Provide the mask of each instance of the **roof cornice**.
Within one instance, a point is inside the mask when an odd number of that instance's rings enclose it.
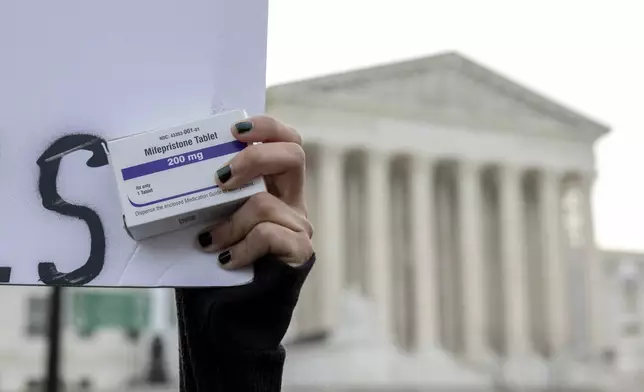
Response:
[[[592,139],[597,139],[610,131],[609,127],[543,95],[527,88],[516,82],[456,52],[446,52],[432,56],[391,63],[298,81],[270,87],[268,91],[269,101],[304,105],[321,101],[326,93],[350,88],[389,79],[405,78],[446,69],[457,71],[484,84],[497,92],[521,103],[537,112],[566,124],[572,128],[578,129],[590,133],[586,136]]]

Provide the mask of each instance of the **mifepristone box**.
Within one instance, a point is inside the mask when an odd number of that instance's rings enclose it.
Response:
[[[233,138],[231,130],[233,124],[246,118],[245,110],[236,110],[215,115],[193,122],[165,129],[150,131],[115,139],[107,142],[108,156],[117,182],[125,227],[131,237],[137,241],[197,224],[215,220],[230,214],[252,195],[266,190],[263,178],[258,178],[234,190],[224,191],[215,184],[215,172],[248,145]]]

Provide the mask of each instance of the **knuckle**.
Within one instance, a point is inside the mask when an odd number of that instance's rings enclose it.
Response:
[[[315,231],[314,227],[310,221],[306,220],[306,225],[305,230],[307,234],[309,239],[312,239]]]
[[[302,166],[302,168],[305,164],[306,158],[306,153],[304,149],[303,149],[301,145],[294,143],[288,143],[288,147],[287,147],[290,154],[295,158],[295,162],[296,162],[298,166]]]
[[[260,124],[261,128],[270,135],[280,135],[297,144],[302,145],[303,143],[303,139],[299,132],[293,127],[284,123],[271,115],[263,114],[261,115],[253,116],[252,119],[254,123]]]
[[[303,142],[302,137],[298,131],[293,127],[284,123],[276,118],[269,115],[263,115],[262,120],[271,133],[280,134],[288,140],[301,146]]]
[[[258,165],[261,160],[263,152],[262,153],[261,145],[253,144],[247,147],[241,152],[237,155],[242,157],[242,158],[246,165],[251,166]]]
[[[261,208],[261,200],[259,200],[259,194],[252,195],[244,204],[243,208],[245,209],[245,213],[250,216],[258,214]]]
[[[268,115],[264,114],[262,115],[258,115],[257,118],[262,124],[262,126],[266,128],[266,130],[272,133],[273,133],[277,130],[280,125],[280,123],[275,117]]]
[[[272,240],[273,232],[271,229],[271,225],[265,222],[262,222],[255,226],[251,234],[253,237],[251,242],[259,241],[258,242],[268,243]]]
[[[248,200],[251,204],[250,207],[253,213],[258,217],[260,221],[264,221],[269,220],[274,216],[276,207],[273,198],[269,193],[265,192],[261,192],[254,195]]]
[[[273,116],[271,116],[267,114],[257,114],[250,117],[250,120],[254,122],[267,122]]]
[[[303,139],[301,135],[294,127],[287,125],[285,125],[286,127],[293,136],[294,138],[294,143],[295,143],[301,146],[303,145]]]
[[[282,125],[282,123],[274,117],[272,116],[267,115],[265,118],[268,126],[270,127],[273,132],[277,131]]]
[[[251,196],[246,202],[245,204],[246,208],[250,209],[254,213],[255,213],[261,209],[261,206],[263,203],[261,199],[263,198],[260,195],[265,192],[261,192]]]
[[[275,200],[276,200],[274,196],[267,192],[261,192],[254,195],[258,202],[264,207],[273,205]]]

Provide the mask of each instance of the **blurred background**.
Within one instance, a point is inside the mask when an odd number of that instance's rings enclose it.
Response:
[[[296,127],[304,135],[308,159],[307,193],[319,262],[304,289],[285,343],[289,354],[284,383],[288,391],[573,391],[636,391],[644,380],[644,203],[644,186],[639,180],[644,161],[640,98],[644,87],[643,4],[637,1],[515,0],[334,0],[318,1],[270,0],[267,112]],[[169,391],[178,389],[176,323],[173,290],[67,290],[63,292],[62,374],[66,391]],[[5,311],[0,316],[0,391],[40,391],[46,368],[49,290],[31,287],[3,288]]]

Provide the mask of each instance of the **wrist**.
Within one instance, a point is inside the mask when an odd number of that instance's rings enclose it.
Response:
[[[279,350],[281,342],[288,328],[304,282],[315,262],[315,254],[303,265],[289,266],[273,256],[256,261],[254,281],[248,285],[218,290],[218,295],[214,296],[206,310],[207,314],[205,329],[214,346],[227,351],[232,350]]]

